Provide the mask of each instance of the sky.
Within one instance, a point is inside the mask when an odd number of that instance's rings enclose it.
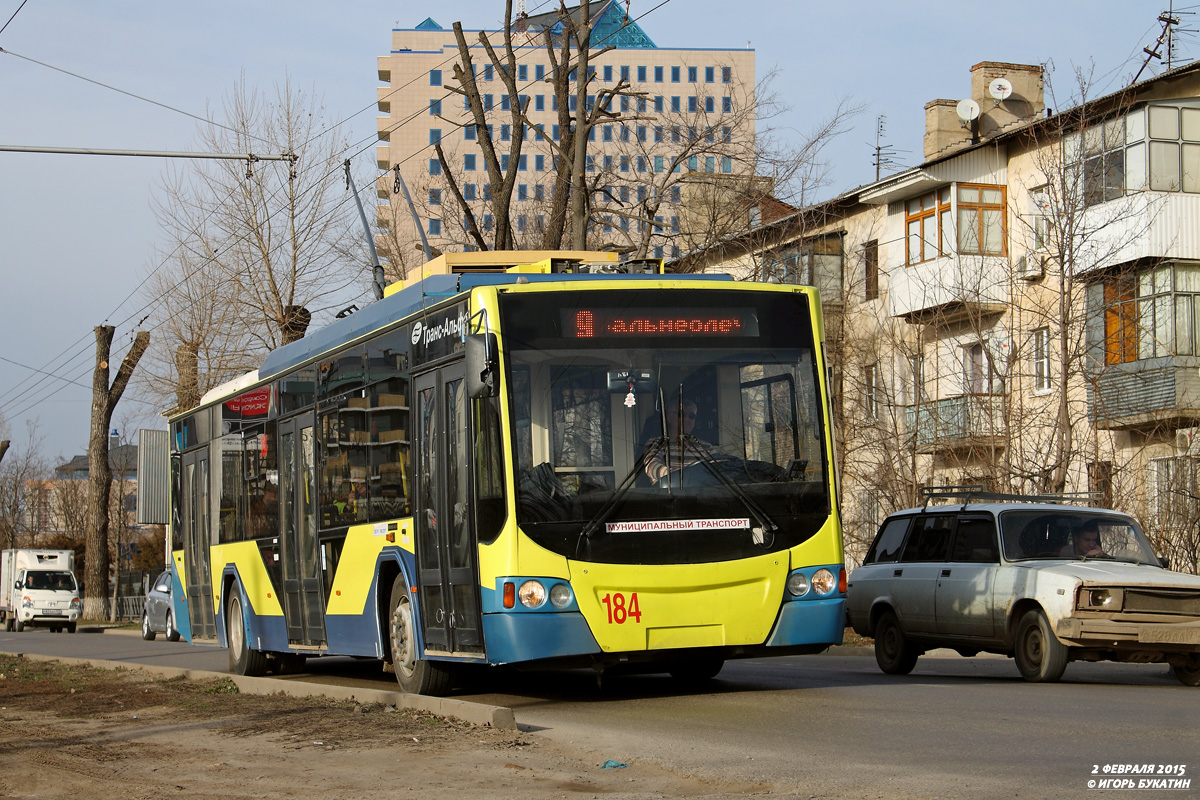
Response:
[[[460,20],[466,29],[497,28],[505,12],[502,0],[445,0],[432,4],[362,0],[346,3],[270,0],[182,3],[142,0],[0,0],[0,145],[190,153],[197,150],[197,119],[216,112],[238,79],[267,91],[286,79],[323,99],[330,119],[342,122],[362,174],[370,174],[376,123],[377,57],[388,53],[392,28],[413,28],[429,16],[447,29]],[[848,129],[823,151],[830,161],[828,196],[873,181],[876,128],[881,117],[896,168],[920,163],[926,102],[970,96],[969,67],[984,60],[1046,65],[1057,97],[1065,109],[1077,68],[1092,74],[1098,95],[1128,84],[1162,29],[1157,18],[1169,5],[1145,0],[1009,0],[1001,5],[945,0],[818,2],[807,0],[748,0],[738,4],[708,0],[633,0],[629,12],[658,47],[754,49],[759,80],[774,69],[774,91],[789,109],[773,121],[782,137],[801,137],[845,100],[863,107]],[[87,451],[96,325],[114,324],[113,374],[147,308],[141,287],[164,243],[152,210],[168,160],[158,158],[0,152],[0,414],[15,449],[25,445],[30,423],[36,424],[40,453],[53,465]],[[135,442],[137,428],[163,428],[160,410],[128,391],[114,414],[114,427]],[[1184,32],[1176,38],[1178,64],[1200,57],[1200,34]],[[1200,27],[1200,5],[1176,4],[1184,29]],[[526,0],[531,14],[554,7],[552,0]],[[1154,63],[1142,77],[1163,71]]]

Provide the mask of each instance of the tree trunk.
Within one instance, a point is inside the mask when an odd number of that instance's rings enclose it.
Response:
[[[110,493],[112,477],[109,455],[109,429],[113,412],[138,362],[149,345],[149,333],[144,331],[138,333],[111,386],[109,382],[109,356],[115,328],[111,326],[96,326],[95,332],[97,344],[96,363],[93,374],[93,396],[88,454],[88,502],[89,508],[86,541],[85,591],[83,617],[90,619],[103,619],[110,562],[108,546]]]

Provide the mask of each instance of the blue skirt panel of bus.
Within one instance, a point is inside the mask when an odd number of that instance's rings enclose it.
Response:
[[[187,601],[179,576],[173,568],[171,574],[172,587],[171,594],[171,605],[174,625],[183,640],[190,643],[192,639]]]
[[[839,596],[824,599],[783,603],[777,623],[766,643],[768,647],[790,646],[795,645],[840,643],[843,639],[845,624],[845,598]]]
[[[599,653],[600,648],[581,613],[492,613],[483,615],[484,639],[487,645],[487,661],[493,664],[503,664],[564,656]]]

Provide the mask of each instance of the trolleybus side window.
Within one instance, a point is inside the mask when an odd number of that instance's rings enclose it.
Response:
[[[505,519],[505,505],[503,457],[501,442],[502,433],[498,398],[483,398],[474,401],[473,416],[474,433],[472,445],[474,450],[476,530],[479,541],[486,544],[495,540],[501,533]]]
[[[375,520],[390,519],[410,514],[409,492],[410,439],[409,380],[406,375],[397,375],[370,385],[366,391],[371,405],[368,486],[370,501],[370,519]]]

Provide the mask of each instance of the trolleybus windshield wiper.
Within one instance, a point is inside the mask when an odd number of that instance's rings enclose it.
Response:
[[[685,436],[680,438],[684,449],[690,449],[697,457],[698,463],[704,466],[706,470],[716,478],[719,483],[731,491],[744,505],[758,524],[760,529],[755,536],[755,543],[767,546],[766,535],[774,532],[779,527],[764,510],[734,481],[720,469],[710,449],[703,447],[695,437]],[[681,485],[683,469],[679,470]]]
[[[581,530],[578,541],[577,551],[584,541],[590,538],[611,515],[645,468],[646,463],[660,451],[667,448],[667,438],[663,436],[650,441],[646,446],[643,452],[635,461],[633,466],[623,479],[612,495]]]

